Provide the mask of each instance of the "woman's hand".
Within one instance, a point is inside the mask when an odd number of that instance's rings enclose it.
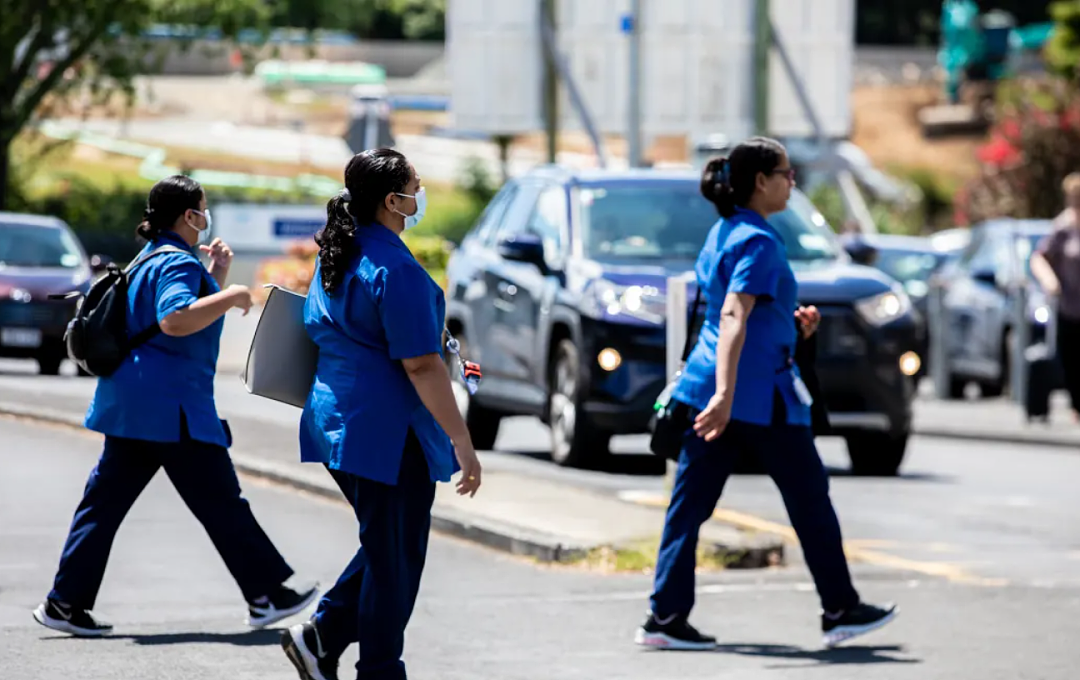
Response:
[[[230,286],[226,290],[232,303],[232,306],[243,310],[243,315],[246,316],[253,305],[253,298],[249,288],[243,285],[235,284]]]
[[[710,442],[721,436],[731,419],[732,405],[732,399],[714,395],[704,410],[699,413],[695,419],[694,428],[696,434]]]
[[[231,265],[234,255],[229,246],[221,238],[216,238],[208,245],[204,245],[200,246],[200,250],[207,254],[213,266],[219,269],[228,269]]]
[[[821,319],[821,315],[818,309],[813,305],[808,307],[801,307],[795,312],[795,316],[799,324],[803,337],[808,338],[812,336],[817,330],[820,324]]]
[[[459,445],[455,443],[455,454],[461,468],[461,476],[456,485],[457,493],[462,496],[467,495],[474,497],[481,484],[481,466],[477,456],[471,444]]]

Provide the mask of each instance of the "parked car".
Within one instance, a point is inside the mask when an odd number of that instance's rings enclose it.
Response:
[[[901,235],[873,234],[860,236],[845,240],[845,248],[856,262],[876,267],[903,286],[922,322],[920,326],[922,331],[918,341],[918,352],[923,361],[915,377],[923,377],[928,371],[929,341],[926,322],[929,310],[930,277],[955,256],[954,251],[937,248],[931,238]]]
[[[1043,339],[1050,312],[1046,298],[1030,273],[1030,257],[1041,239],[1052,231],[1051,220],[1017,220],[1005,219],[984,222],[971,228],[971,241],[956,261],[943,268],[941,275],[945,287],[943,328],[948,362],[949,394],[950,398],[963,398],[968,383],[976,383],[985,397],[999,397],[1008,390],[1013,352],[1014,303],[1018,286],[1027,291],[1027,308],[1025,313],[1033,343]]]
[[[464,404],[466,418],[477,448],[493,447],[502,417],[513,415],[535,415],[551,426],[551,457],[561,465],[591,466],[607,455],[612,435],[647,433],[654,402],[668,380],[665,363],[666,278],[690,271],[708,232],[717,219],[715,207],[699,195],[699,175],[685,171],[576,171],[545,166],[505,184],[448,262],[447,326],[485,371],[482,388]],[[805,196],[795,191],[788,210],[771,219],[784,236],[799,280],[801,303],[818,305],[823,317],[819,333],[817,368],[836,434],[846,437],[854,469],[895,475],[903,457],[910,428],[913,387],[900,368],[916,349],[917,320],[901,287],[877,270],[852,264],[825,221]]]
[[[88,291],[94,273],[108,265],[108,257],[95,256],[93,266],[78,239],[64,222],[56,218],[34,215],[0,212],[0,357],[37,359],[41,374],[56,375],[67,355],[63,337],[68,323],[74,315],[76,300],[50,300],[49,296]]]

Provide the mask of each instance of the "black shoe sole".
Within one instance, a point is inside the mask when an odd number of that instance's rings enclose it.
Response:
[[[280,644],[285,654],[297,671],[301,680],[315,680],[308,672],[301,657],[300,652],[295,643],[289,630],[282,630],[280,637]]]

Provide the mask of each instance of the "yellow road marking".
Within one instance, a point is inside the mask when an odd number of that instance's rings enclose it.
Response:
[[[1002,586],[1007,584],[1006,579],[995,579],[982,577],[972,574],[958,565],[940,562],[932,562],[909,559],[865,547],[874,541],[845,541],[844,550],[849,559],[864,563],[944,578],[952,582],[985,586]],[[798,543],[798,537],[792,527],[742,512],[724,508],[717,508],[713,514],[713,518],[744,529],[774,534],[779,536],[789,543]],[[631,501],[644,505],[665,508],[669,505],[667,499],[654,496],[633,496]]]

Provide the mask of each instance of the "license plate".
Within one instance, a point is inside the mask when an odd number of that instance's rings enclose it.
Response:
[[[11,347],[34,348],[41,346],[42,342],[42,332],[38,329],[4,328],[0,330],[0,344]]]

